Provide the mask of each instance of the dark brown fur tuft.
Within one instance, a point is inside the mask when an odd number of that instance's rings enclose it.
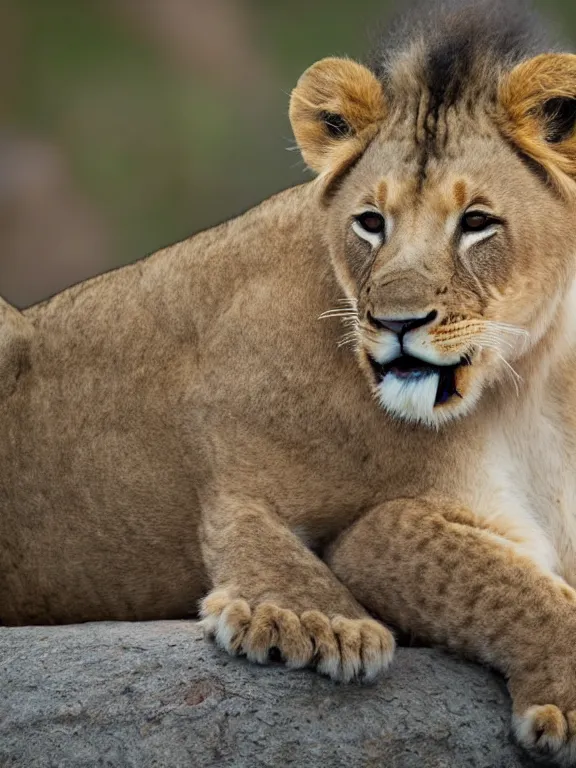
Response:
[[[392,24],[389,31],[380,42],[370,61],[370,67],[388,88],[394,85],[398,68],[405,74],[407,63],[416,80],[425,88],[429,95],[430,109],[438,109],[479,94],[495,96],[499,74],[511,69],[519,62],[543,52],[557,50],[546,31],[546,25],[524,0],[458,0],[427,2],[417,1]]]

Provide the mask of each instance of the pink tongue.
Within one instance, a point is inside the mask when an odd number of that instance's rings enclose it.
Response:
[[[413,371],[409,370],[401,369],[393,367],[389,371],[399,378],[408,378],[412,376],[413,375]]]
[[[396,377],[401,378],[421,377],[427,375],[428,375],[432,372],[426,368],[412,367],[402,367],[390,366],[389,372],[395,375]]]

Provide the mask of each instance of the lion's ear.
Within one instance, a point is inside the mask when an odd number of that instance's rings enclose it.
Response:
[[[503,126],[506,134],[523,152],[543,167],[563,191],[569,191],[571,179],[576,181],[576,54],[544,54],[518,64],[503,80],[500,86],[500,105],[503,109]]]
[[[384,118],[385,104],[381,85],[374,75],[365,67],[351,60],[335,58],[327,58],[316,63],[303,74],[292,93],[290,105],[290,118],[294,134],[305,162],[315,171],[319,173],[331,170],[363,150],[374,135]]]

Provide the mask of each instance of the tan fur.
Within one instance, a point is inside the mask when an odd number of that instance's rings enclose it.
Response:
[[[319,173],[360,154],[377,129],[378,123],[384,118],[385,108],[382,87],[366,69],[356,62],[344,59],[328,58],[316,63],[303,74],[293,92],[290,105],[290,117],[301,152],[308,165]],[[325,124],[320,118],[323,112],[343,117],[353,134],[344,142],[328,136]]]
[[[544,101],[555,98],[576,98],[576,54],[543,54],[516,66],[509,75],[503,78],[500,88],[500,103],[504,110],[501,114],[504,131],[527,155],[547,169],[554,181],[564,193],[574,195],[575,191],[573,181],[576,174],[576,136],[572,136],[558,144],[550,144],[542,140],[546,128],[542,110]]]
[[[576,717],[576,669],[574,663],[574,634],[576,630],[576,593],[559,580],[551,578],[534,565],[530,558],[518,553],[484,523],[454,506],[448,499],[432,501],[407,499],[388,503],[364,517],[335,544],[328,560],[333,568],[359,599],[376,614],[409,632],[474,656],[494,666],[506,675],[513,700],[517,734],[524,746],[557,754],[565,764],[573,764]]]
[[[89,281],[21,314],[7,307],[0,329],[0,373],[8,383],[0,397],[0,619],[6,624],[166,618],[194,615],[199,600],[207,631],[226,649],[264,663],[275,648],[292,668],[311,664],[337,680],[372,678],[388,666],[394,637],[365,612],[492,664],[507,676],[514,703],[515,730],[522,743],[571,766],[576,754],[576,474],[576,303],[572,197],[561,197],[523,162],[502,133],[512,103],[476,100],[470,108],[439,110],[441,147],[421,172],[415,125],[422,123],[419,79],[407,80],[407,108],[388,112],[379,105],[381,86],[366,69],[333,61],[316,67],[297,87],[305,106],[292,109],[295,131],[321,179],[284,192],[238,218],[130,266]],[[434,319],[403,340],[420,355],[455,364],[458,393],[429,411],[387,413],[369,355],[385,357],[395,338],[372,323],[373,317],[422,317],[434,309]],[[481,206],[505,222],[488,240],[467,245],[459,230],[462,213]],[[387,241],[374,249],[353,230],[354,217],[368,204],[387,218]],[[312,124],[318,109],[339,110],[356,130],[336,140]],[[339,179],[326,200],[326,178]],[[542,163],[557,163],[542,150]]]
[[[10,395],[17,387],[19,378],[29,368],[30,358],[30,349],[33,333],[33,327],[22,314],[4,300],[0,299],[0,348],[0,401]]]

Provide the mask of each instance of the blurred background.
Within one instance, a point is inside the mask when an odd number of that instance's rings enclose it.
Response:
[[[294,144],[287,117],[288,94],[304,68],[325,55],[365,56],[376,27],[387,18],[393,0],[16,0],[0,0],[0,294],[22,308],[86,277],[133,260],[238,213],[280,189],[308,178],[298,153],[286,151]],[[572,0],[543,0],[539,5],[558,19],[565,35],[576,38],[576,3]]]

